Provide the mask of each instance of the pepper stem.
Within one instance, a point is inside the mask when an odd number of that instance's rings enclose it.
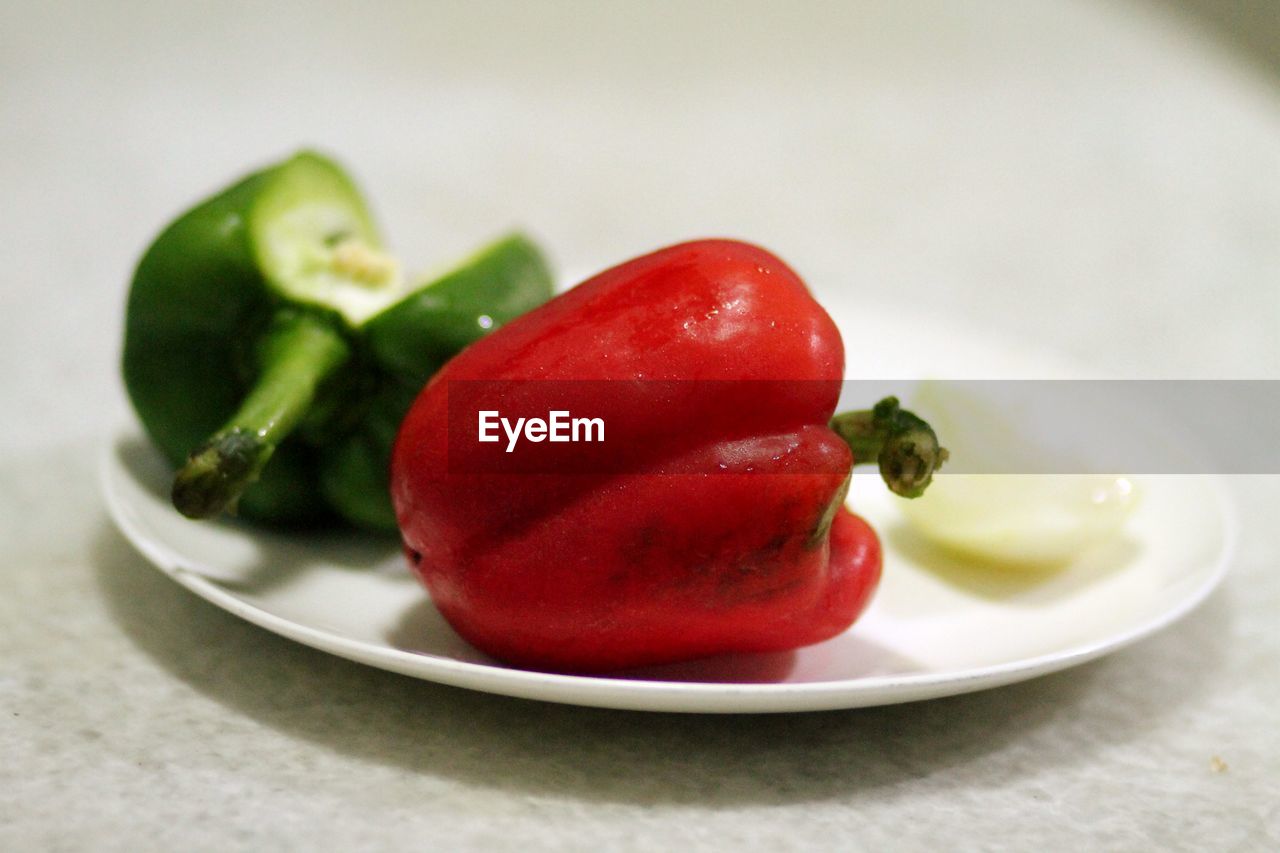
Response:
[[[911,412],[901,408],[897,398],[890,396],[877,403],[872,409],[838,414],[829,425],[851,448],[856,464],[876,462],[884,480],[892,492],[904,498],[915,498],[921,496],[931,481],[933,474],[948,458],[949,452],[940,445],[936,435],[928,423]]]
[[[262,368],[256,383],[234,415],[207,441],[193,451],[175,476],[171,501],[182,514],[193,519],[209,518],[232,508],[245,489],[256,479],[278,445],[308,412],[320,383],[350,356],[350,348],[334,324],[315,314],[282,310],[265,340],[260,355]]]

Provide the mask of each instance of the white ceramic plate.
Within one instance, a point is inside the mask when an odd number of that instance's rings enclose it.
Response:
[[[148,559],[176,581],[219,607],[273,632],[342,657],[423,679],[511,696],[611,708],[693,712],[773,712],[858,707],[945,696],[1003,685],[1079,664],[1138,640],[1186,614],[1212,590],[1226,571],[1235,538],[1234,517],[1220,481],[1204,476],[1143,477],[1143,498],[1123,537],[1083,553],[1072,565],[1049,573],[1022,573],[961,563],[928,548],[903,525],[891,498],[872,476],[856,477],[850,501],[880,531],[885,547],[885,577],[870,609],[849,631],[829,641],[790,653],[727,657],[602,677],[563,676],[508,668],[475,651],[447,626],[404,564],[394,543],[341,532],[303,537],[271,533],[233,522],[191,522],[176,514],[166,499],[171,471],[134,428],[116,435],[103,458],[102,479],[107,505],[119,529]],[[963,365],[972,375],[1009,376],[1008,364],[1018,365],[1022,376],[1062,374],[1045,360],[939,326],[928,331],[929,347],[915,350],[910,364],[895,360],[898,375],[923,375],[931,364]],[[895,349],[891,341],[922,338],[919,322],[861,312],[856,340],[846,332],[851,361],[863,346],[868,354]]]

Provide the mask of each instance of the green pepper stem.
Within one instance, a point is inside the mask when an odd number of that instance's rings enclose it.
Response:
[[[235,413],[210,439],[193,451],[175,476],[171,501],[182,514],[193,519],[209,518],[233,507],[242,493],[258,476],[280,442],[295,428],[309,409],[321,382],[349,357],[350,347],[333,323],[317,315],[285,309],[277,316],[260,352],[261,370],[255,385]]]
[[[885,482],[894,493],[907,499],[921,496],[931,481],[933,474],[949,457],[948,451],[940,446],[938,438],[929,424],[911,412],[901,408],[897,397],[886,397],[869,410],[838,414],[829,425],[851,447],[856,465],[875,461]]]

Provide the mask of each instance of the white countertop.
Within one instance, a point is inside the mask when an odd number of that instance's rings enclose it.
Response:
[[[1234,478],[1243,524],[1242,548],[1224,588],[1177,626],[1102,661],[1024,684],[948,700],[850,712],[727,718],[609,712],[506,699],[418,682],[329,657],[247,625],[188,594],[147,565],[109,525],[96,490],[95,458],[112,426],[131,418],[116,376],[123,300],[135,256],[169,215],[247,168],[309,143],[336,153],[358,173],[402,254],[419,265],[442,264],[510,225],[527,226],[565,269],[594,269],[668,242],[710,233],[754,239],[793,263],[820,294],[852,289],[874,304],[937,315],[1069,356],[1100,376],[1280,378],[1280,77],[1162,2],[1029,2],[794,5],[790,4],[314,4],[304,9],[248,3],[181,11],[166,4],[7,4],[0,14],[0,354],[0,543],[0,849],[608,849],[736,849],[745,846],[887,849],[1273,849],[1280,841],[1280,526],[1280,477]]]

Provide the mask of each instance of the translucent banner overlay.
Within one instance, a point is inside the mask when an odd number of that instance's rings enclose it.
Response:
[[[880,400],[891,395],[930,425],[950,455],[941,473],[1025,475],[1127,474],[1280,474],[1280,382],[1265,380],[1119,380],[757,381],[640,380],[561,381],[521,380],[447,382],[447,465],[450,473],[601,475],[719,473],[830,474],[847,470],[848,454],[826,426],[829,414],[871,409]]]

